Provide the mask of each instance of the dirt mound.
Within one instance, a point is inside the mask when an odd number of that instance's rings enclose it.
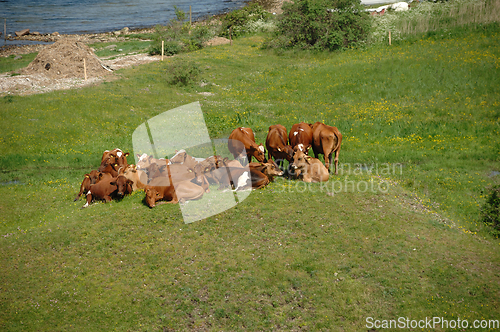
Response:
[[[41,50],[35,59],[29,64],[27,68],[23,70],[23,74],[41,74],[53,79],[64,78],[84,78],[85,74],[84,67],[86,71],[87,78],[99,77],[108,74],[111,70],[102,64],[90,47],[75,39],[69,38],[64,38]]]

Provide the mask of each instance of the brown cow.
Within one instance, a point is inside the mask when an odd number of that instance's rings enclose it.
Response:
[[[85,175],[84,179],[81,184],[80,190],[76,197],[75,197],[74,201],[76,201],[80,198],[83,193],[87,193],[89,190],[91,185],[96,184],[99,180],[100,171],[94,170],[89,173]]]
[[[161,186],[152,186],[148,185],[145,189],[146,199],[146,204],[151,208],[155,207],[158,201],[163,201],[160,204],[168,203],[175,204],[179,202],[183,202],[189,200],[193,200],[198,199],[202,197],[204,193],[204,189],[200,186],[189,181],[184,181],[175,185]]]
[[[128,165],[126,157],[129,156],[129,153],[123,153],[123,151],[122,150],[117,148],[110,151],[106,150],[102,155],[101,164],[99,168],[99,171],[103,172],[103,171],[109,164],[116,172],[121,167],[127,167]]]
[[[319,122],[314,123],[312,128],[313,132],[313,151],[317,159],[319,154],[323,154],[326,168],[330,171],[330,167],[332,162],[333,154],[335,152],[335,157],[334,161],[335,167],[335,174],[338,174],[338,161],[339,153],[341,146],[342,136],[339,130],[335,127],[330,126]]]
[[[251,162],[252,155],[260,162],[265,162],[265,150],[262,144],[256,145],[255,139],[253,131],[249,128],[240,127],[234,130],[233,130],[229,137],[228,144],[228,149],[233,155],[235,159],[243,157],[243,148],[245,149],[248,162]]]
[[[279,166],[283,166],[283,160],[285,159],[289,162],[291,162],[293,158],[293,148],[288,144],[288,138],[287,131],[285,127],[279,124],[270,126],[266,140],[266,145],[268,156],[268,160],[272,160],[272,156],[277,161]]]
[[[136,165],[128,165],[128,167],[122,172],[125,177],[133,182],[132,188],[134,191],[138,189],[144,189],[146,185],[147,181],[147,175],[144,171],[140,170],[137,170]]]
[[[120,198],[128,194],[132,193],[132,181],[128,179],[123,175],[119,175],[118,177],[109,179],[109,178],[102,180],[95,184],[91,186],[87,194],[87,198],[86,203],[82,208],[89,206],[93,201],[100,200],[104,200],[105,202],[109,202],[115,197]]]
[[[294,155],[294,160],[292,164],[292,168],[300,172],[300,174],[304,182],[323,182],[328,181],[329,177],[329,172],[323,164],[319,159],[310,157],[301,151],[297,151]]]
[[[290,146],[296,151],[301,151],[307,154],[309,149],[312,145],[312,140],[313,134],[312,129],[312,125],[307,123],[301,122],[293,125],[289,133],[289,138]]]
[[[249,164],[250,169],[258,170],[260,172],[267,176],[268,178],[271,182],[274,180],[274,176],[282,176],[284,173],[275,162],[271,159],[270,159],[265,163],[257,163],[253,162]]]
[[[162,158],[158,159],[144,153],[144,154],[141,155],[137,154],[137,158],[136,169],[145,169],[153,163],[156,163],[160,165],[165,165],[169,163],[169,159]]]

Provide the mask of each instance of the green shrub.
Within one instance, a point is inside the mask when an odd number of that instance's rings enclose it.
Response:
[[[250,24],[260,20],[262,21],[266,21],[271,19],[273,15],[265,11],[263,7],[256,3],[252,3],[247,6],[237,10],[231,12],[224,16],[222,20],[222,24],[221,31],[220,35],[229,38],[230,29],[232,30],[231,33],[233,38],[241,36],[248,32],[250,32],[248,26]]]
[[[276,31],[272,39],[265,43],[265,47],[299,48],[303,49],[326,50],[332,51],[345,48],[352,47],[365,41],[368,36],[370,29],[370,22],[368,13],[364,11],[358,0],[298,0],[292,3],[285,3],[282,8],[283,12],[278,22]]]
[[[201,72],[199,68],[195,63],[191,62],[178,61],[178,62],[173,63],[167,72],[167,79],[169,84],[174,85],[187,86],[192,85],[196,83]]]
[[[174,6],[176,15],[176,18],[171,20],[167,26],[156,25],[149,51],[150,55],[161,54],[161,49],[162,41],[164,41],[164,53],[167,55],[173,55],[185,51],[191,51],[203,48],[204,42],[211,38],[211,34],[210,29],[206,26],[202,26],[192,27],[188,22],[184,22],[186,16],[183,11]]]
[[[482,221],[493,228],[493,231],[497,236],[500,235],[500,185],[496,185],[486,190],[487,198],[481,209],[482,215],[481,217]]]

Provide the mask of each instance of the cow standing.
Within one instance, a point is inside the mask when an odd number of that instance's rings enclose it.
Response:
[[[256,145],[255,139],[253,131],[250,128],[240,127],[232,131],[229,137],[228,144],[228,149],[233,155],[235,159],[244,157],[243,151],[246,151],[246,155],[248,162],[251,162],[252,156],[256,158],[260,162],[265,162],[265,150],[262,144]]]
[[[312,125],[307,123],[301,122],[293,125],[289,133],[289,139],[290,145],[294,150],[294,152],[298,151],[302,151],[303,153],[308,154],[308,151],[312,145],[313,137]]]
[[[338,165],[339,153],[341,146],[342,136],[338,128],[327,125],[320,122],[315,122],[312,127],[313,133],[313,151],[316,158],[317,158],[319,154],[323,154],[326,168],[330,171],[330,167],[332,162],[333,154],[335,154],[334,165],[335,163],[335,174],[338,174]]]
[[[271,160],[273,156],[281,168],[285,159],[289,162],[291,162],[293,157],[293,149],[288,143],[288,136],[286,128],[282,125],[278,124],[269,127],[268,134],[266,140],[266,145],[268,156],[268,160]]]

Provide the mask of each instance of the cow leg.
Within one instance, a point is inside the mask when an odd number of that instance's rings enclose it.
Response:
[[[84,177],[86,178],[82,181],[80,190],[76,197],[75,197],[74,201],[77,201],[81,196],[84,192],[88,192],[90,188],[91,183],[90,178],[86,177]]]
[[[337,176],[338,172],[338,166],[339,154],[339,150],[338,150],[336,151],[335,152],[335,157],[334,161],[335,167],[335,173]]]
[[[328,170],[328,172],[330,172],[331,158],[331,156],[333,152],[334,146],[336,142],[335,136],[333,134],[333,140],[332,137],[326,137],[322,138],[322,147],[324,156],[325,166]]]
[[[83,207],[82,205],[82,208],[85,208],[89,206],[92,201],[92,195],[90,191],[87,194],[86,199],[86,203]]]

